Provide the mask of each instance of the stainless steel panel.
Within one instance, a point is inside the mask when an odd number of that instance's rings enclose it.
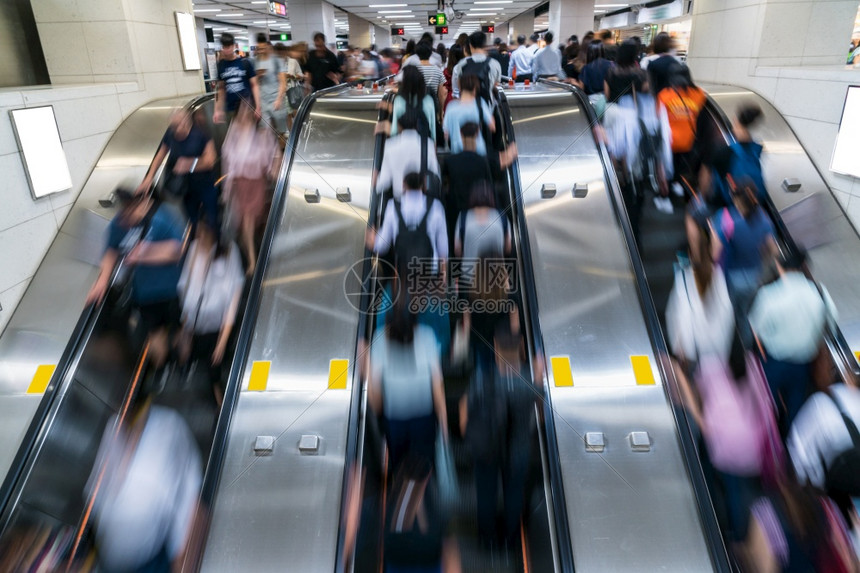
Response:
[[[57,236],[30,283],[14,314],[0,337],[0,404],[9,401],[14,404],[26,391],[37,367],[42,364],[56,364],[61,356],[83,308],[86,294],[98,272],[98,265],[104,246],[104,232],[115,211],[100,207],[98,201],[124,180],[141,180],[154,155],[168,123],[170,112],[188,103],[188,98],[171,98],[147,104],[128,117],[112,136]],[[33,410],[28,409],[29,415],[15,416],[15,429],[9,423],[3,440],[10,440],[9,447],[0,448],[0,475],[5,475],[14,457],[19,442],[30,422]]]
[[[733,118],[739,106],[749,102],[757,103],[764,112],[764,119],[753,130],[753,137],[764,144],[763,168],[768,191],[776,207],[783,213],[802,201],[811,200],[817,201],[814,210],[814,225],[827,231],[829,242],[810,248],[809,253],[814,277],[827,287],[839,312],[838,325],[852,350],[860,352],[860,299],[857,295],[857,286],[860,282],[860,268],[856,263],[860,258],[860,237],[789,125],[778,111],[762,97],[748,90],[733,86],[708,85],[703,87],[729,117]],[[799,236],[805,232],[805,221],[786,217],[786,224],[790,232]],[[787,178],[797,178],[801,183],[800,191],[791,193],[782,189],[782,181]]]
[[[701,571],[713,569],[682,454],[672,412],[644,322],[629,255],[606,190],[602,165],[585,117],[570,94],[541,87],[508,93],[517,139],[522,188],[538,298],[539,318],[546,356],[570,356],[574,387],[554,387],[549,377],[576,571]],[[635,380],[630,355],[647,356],[657,384],[639,387]],[[647,452],[633,452],[627,435],[635,431],[649,432],[652,448]],[[605,448],[602,453],[586,451],[584,437],[587,432],[604,432]],[[554,198],[542,199],[541,186],[553,182],[560,190]],[[577,184],[588,185],[588,196],[574,199],[572,191]]]
[[[346,94],[317,100],[302,131],[289,179],[289,193],[264,278],[255,335],[245,365],[243,388],[247,387],[253,360],[271,360],[271,368],[266,392],[243,391],[236,406],[214,505],[202,571],[258,570],[333,571],[336,548],[351,385],[345,390],[328,390],[329,361],[346,357],[353,368],[359,315],[343,294],[345,272],[363,256],[373,154],[373,125],[376,121],[375,98],[354,98]],[[255,456],[253,448],[257,435],[276,436],[271,456]],[[320,451],[315,455],[302,455],[297,447],[303,435],[320,436]],[[311,204],[304,200],[304,189],[319,189],[322,202]],[[349,186],[352,194],[351,204],[336,200],[336,189]]]

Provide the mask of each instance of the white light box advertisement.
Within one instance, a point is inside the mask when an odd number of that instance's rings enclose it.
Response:
[[[184,68],[186,71],[197,70],[201,70],[201,63],[198,49],[194,16],[188,13],[175,12],[175,16],[177,27]]]
[[[833,172],[860,178],[860,86],[849,86],[844,106],[830,167]]]
[[[49,106],[12,110],[10,111],[11,119],[19,147],[22,153],[25,170],[30,184],[32,195],[37,199],[50,194],[68,190],[73,186],[65,153],[63,149],[53,107]]]

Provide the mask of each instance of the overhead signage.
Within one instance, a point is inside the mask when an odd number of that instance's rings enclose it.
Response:
[[[287,6],[283,3],[270,0],[269,7],[270,13],[280,16],[285,17],[287,16]]]
[[[391,28],[391,36],[405,36],[405,29],[402,27],[398,27],[394,28]]]
[[[494,25],[486,25],[481,27],[482,32],[487,33],[494,33]]]
[[[445,13],[437,13],[435,14],[430,14],[428,17],[428,25],[433,26],[445,26],[447,23],[447,19]]]
[[[448,26],[436,26],[435,30],[437,35],[446,35],[449,33]]]
[[[291,33],[281,33],[279,34],[270,34],[269,39],[274,42],[279,41],[291,41]]]
[[[860,150],[860,86],[849,86],[844,104],[842,115],[831,161],[830,169],[834,172],[855,177],[860,177],[860,166],[857,161],[857,155]]]
[[[673,2],[653,7],[642,6],[639,11],[637,18],[637,23],[642,24],[652,23],[657,21],[671,19],[681,17],[684,13],[684,0],[674,0]]]
[[[603,17],[600,20],[600,27],[606,29],[617,29],[632,26],[636,24],[636,14],[628,10],[628,11]]]

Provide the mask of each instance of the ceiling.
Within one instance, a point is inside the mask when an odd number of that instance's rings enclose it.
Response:
[[[434,32],[433,27],[428,24],[428,15],[437,13],[436,1],[420,0],[416,3],[408,0],[334,0],[336,4],[335,15],[336,34],[345,34],[349,31],[346,10],[384,28],[404,27],[408,37],[417,37],[425,31]],[[231,1],[227,0],[193,0],[194,15],[212,22],[215,33],[230,31],[239,39],[253,42],[253,38],[247,38],[246,27],[269,29],[273,32],[290,32],[289,18],[270,14],[268,10],[268,0]],[[462,32],[468,33],[477,29],[482,25],[505,22],[526,11],[534,8],[547,0],[454,0],[453,7],[459,17],[450,22],[448,38],[452,39]],[[595,16],[627,6],[632,2],[604,0],[595,0]],[[546,29],[548,25],[548,15],[544,14],[535,20],[535,29]]]

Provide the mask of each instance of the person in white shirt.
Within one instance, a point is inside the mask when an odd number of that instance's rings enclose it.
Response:
[[[486,35],[481,31],[471,33],[469,37],[469,42],[471,49],[471,56],[463,59],[455,66],[452,75],[452,87],[454,98],[459,98],[460,92],[459,78],[463,73],[464,68],[471,65],[472,62],[489,66],[487,73],[489,80],[489,87],[491,92],[494,86],[498,85],[501,79],[501,67],[497,61],[489,57],[485,49],[486,41]]]
[[[433,43],[434,39],[433,35],[426,31],[422,36],[418,43],[424,43],[430,46],[431,50],[431,53],[429,57],[429,62],[438,67],[441,71],[444,67],[444,62],[440,54],[436,53],[433,49]],[[410,56],[403,62],[402,67],[410,65],[420,65],[421,60],[416,52]]]
[[[775,262],[780,279],[758,290],[749,313],[749,323],[757,341],[764,351],[763,367],[772,393],[778,405],[781,432],[785,436],[812,385],[812,364],[818,354],[828,321],[834,322],[836,318],[836,309],[825,289],[821,290],[803,274],[806,257],[803,251],[780,256]]]
[[[545,47],[538,50],[534,57],[533,66],[533,76],[535,81],[542,78],[548,78],[553,77],[562,80],[567,78],[561,66],[562,56],[559,49],[553,45],[554,38],[552,32],[548,32],[543,36],[546,43]]]
[[[404,222],[408,225],[418,225],[427,211],[428,199],[430,203],[430,211],[427,216],[426,230],[433,247],[433,266],[443,272],[449,253],[447,226],[444,209],[440,201],[427,197],[422,190],[422,178],[418,172],[410,172],[404,177],[402,194],[399,201]],[[399,232],[400,222],[396,213],[394,201],[389,201],[384,214],[382,225],[379,231],[368,229],[366,236],[366,246],[375,253],[384,254],[393,249]]]
[[[532,67],[534,58],[534,54],[526,44],[526,35],[519,35],[517,38],[518,47],[512,52],[507,73],[509,77],[513,77],[516,73],[515,80],[517,83],[521,83],[532,77]]]
[[[377,191],[382,192],[390,188],[396,200],[401,199],[403,179],[408,172],[421,172],[421,152],[422,146],[421,137],[416,130],[418,119],[413,113],[405,113],[399,120],[399,127],[403,130],[399,135],[389,138],[386,142],[383,160],[379,171],[376,175],[374,184]],[[440,169],[432,140],[427,142],[426,165],[428,172],[440,175]]]

